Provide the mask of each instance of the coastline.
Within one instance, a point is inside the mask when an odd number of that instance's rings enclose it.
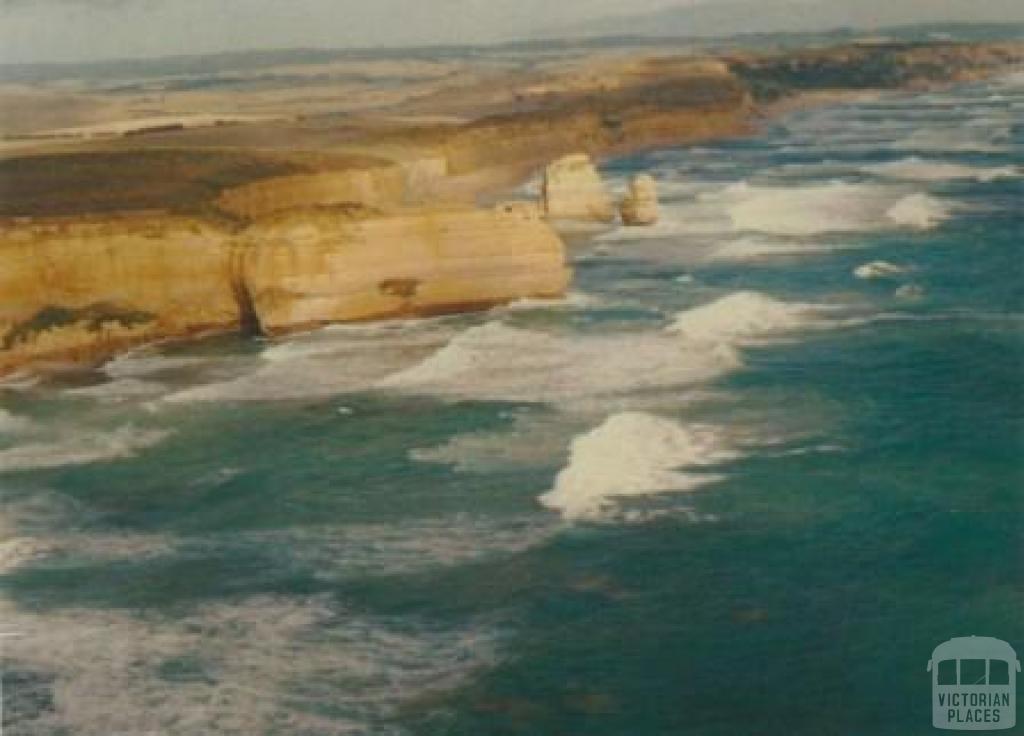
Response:
[[[910,79],[898,88],[789,89],[777,99],[757,99],[757,78],[737,74],[737,61],[665,70],[654,63],[643,84],[522,113],[488,116],[464,125],[392,133],[361,145],[371,154],[326,171],[286,171],[293,164],[267,159],[269,177],[224,188],[216,200],[213,219],[206,204],[193,213],[147,211],[8,217],[0,237],[0,256],[13,264],[0,288],[21,303],[0,305],[0,328],[8,324],[0,357],[0,376],[97,364],[129,348],[243,330],[275,336],[328,324],[481,309],[524,297],[563,295],[569,283],[564,234],[534,215],[503,213],[500,203],[552,159],[578,149],[602,160],[663,148],[754,134],[762,124],[794,111],[910,89],[945,86],[998,73],[1024,62],[1024,48],[1016,48],[1017,57],[997,65],[953,73],[943,80]],[[38,318],[54,306],[72,315],[67,323],[52,324]],[[118,315],[125,310],[152,318],[126,322]],[[91,323],[74,316],[91,308]],[[41,326],[34,334],[25,330],[35,319]],[[572,233],[572,241],[586,240],[587,234]],[[12,335],[29,334],[31,339],[11,340]],[[94,315],[113,305],[109,315]]]

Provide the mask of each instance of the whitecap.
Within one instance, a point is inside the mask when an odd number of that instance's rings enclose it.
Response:
[[[466,330],[414,366],[393,374],[374,384],[380,389],[461,399],[565,403],[576,403],[585,398],[692,385],[716,378],[743,366],[737,347],[783,337],[801,328],[825,326],[825,307],[781,302],[756,292],[739,292],[677,314],[668,329],[624,334],[572,335],[517,328],[496,320]]]
[[[942,202],[926,194],[918,193],[904,197],[886,211],[885,216],[890,220],[898,225],[922,230],[932,228],[949,217],[949,208]]]
[[[425,320],[422,324],[404,323],[386,323],[374,325],[339,325],[269,344],[252,371],[231,379],[187,388],[164,397],[162,401],[169,404],[233,401],[268,401],[304,398],[324,398],[370,388],[380,377],[408,367],[438,348],[457,329],[451,321]]]
[[[895,298],[911,301],[917,301],[924,298],[926,291],[921,285],[910,283],[912,284],[906,284],[898,288],[894,293]]]
[[[695,341],[719,343],[738,344],[758,338],[767,338],[796,330],[807,325],[815,319],[815,312],[821,310],[811,305],[790,303],[779,301],[758,292],[737,292],[679,314],[667,330]]]
[[[940,161],[931,161],[915,157],[911,157],[902,160],[864,166],[862,171],[879,177],[912,181],[936,182],[963,179],[972,179],[982,182],[990,182],[1005,178],[1017,177],[1021,175],[1020,170],[1013,166],[995,167],[983,167]]]
[[[104,364],[102,368],[104,373],[114,379],[136,379],[160,373],[203,364],[207,360],[196,357],[179,357],[159,355],[147,347],[136,351],[132,351],[116,357]]]
[[[709,380],[742,364],[737,354],[726,346],[697,350],[688,348],[684,342],[669,335],[649,332],[624,335],[572,336],[515,328],[497,320],[466,330],[417,365],[388,377],[376,384],[376,388],[454,398],[508,401],[567,402],[585,397],[688,384]]]
[[[134,457],[139,451],[157,445],[172,433],[168,430],[139,428],[129,424],[110,431],[90,431],[86,429],[79,429],[49,442],[36,442],[19,445],[0,451],[0,473],[47,469]]]
[[[872,279],[882,279],[896,276],[905,273],[909,270],[908,267],[891,263],[883,260],[877,260],[857,266],[854,270],[854,275],[859,279],[869,280]]]
[[[502,306],[496,307],[491,311],[531,311],[535,310],[564,309],[570,310],[577,309],[583,310],[597,307],[601,305],[601,300],[593,295],[577,291],[571,291],[563,297],[551,298],[528,297],[519,299]]]
[[[33,422],[29,419],[12,413],[0,407],[0,435],[7,434],[18,434],[26,431],[33,426]]]
[[[119,402],[144,398],[151,398],[167,391],[165,384],[133,378],[123,378],[105,382],[96,385],[64,390],[63,394],[73,397],[88,398],[111,402]]]
[[[553,490],[538,497],[541,504],[560,513],[566,520],[594,520],[614,516],[622,498],[670,492],[692,491],[717,478],[706,468],[735,456],[718,429],[708,426],[684,426],[674,421],[646,413],[626,412],[609,417],[602,425],[573,440],[569,464],[558,474]]]
[[[166,555],[175,548],[171,539],[160,535],[135,534],[122,532],[115,534],[94,534],[61,532],[52,534],[13,536],[0,543],[0,574],[7,574],[24,566],[53,559],[71,557],[77,560],[87,559],[90,563],[100,561],[105,563],[123,560],[136,563],[145,558]]]
[[[739,261],[812,254],[827,252],[835,250],[837,246],[830,246],[806,240],[780,240],[767,238],[745,237],[726,241],[716,246],[707,256],[709,260]]]
[[[902,190],[887,186],[833,182],[829,184],[787,187],[754,186],[744,183],[730,186],[715,196],[726,209],[735,229],[787,236],[807,236],[831,232],[879,230],[899,226],[923,228],[936,225],[948,216],[948,208],[938,200],[924,193],[902,194]]]

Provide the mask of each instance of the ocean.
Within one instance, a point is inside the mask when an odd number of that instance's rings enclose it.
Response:
[[[227,337],[133,351],[95,370],[38,381],[22,378],[0,386],[0,611],[5,735],[55,736],[412,734],[466,736],[529,735],[931,734],[929,655],[936,645],[955,636],[991,636],[1024,647],[1024,75],[937,91],[892,93],[788,114],[751,138],[652,152],[608,163],[604,173],[620,192],[636,171],[655,176],[664,202],[658,226],[613,229],[570,251],[576,279],[565,301],[527,300],[481,314],[328,328],[278,341]]]

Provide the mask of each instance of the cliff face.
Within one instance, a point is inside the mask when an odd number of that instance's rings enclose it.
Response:
[[[293,213],[251,229],[247,236],[242,277],[263,331],[273,334],[329,322],[404,315],[440,313],[492,305],[525,296],[557,296],[564,292],[569,279],[562,243],[552,230],[527,209],[511,207],[492,210],[458,210],[399,215],[347,221],[323,213]]]
[[[548,171],[546,217],[612,221],[615,209],[586,156],[603,156],[744,133],[757,123],[759,104],[804,92],[894,87],[982,75],[1024,59],[1024,46],[1017,44],[907,46],[898,45],[729,54],[716,61],[685,57],[618,60],[538,79],[486,81],[487,90],[448,87],[419,101],[426,113],[448,98],[455,122],[353,121],[336,125],[320,119],[254,129],[228,127],[200,136],[168,133],[151,144],[129,139],[73,150],[0,157],[0,280],[0,374],[37,360],[94,358],[141,341],[250,327],[276,333],[326,322],[460,310],[524,297],[559,295],[568,281],[562,244],[534,207],[512,203],[492,210],[439,208],[441,201],[476,202],[559,157],[581,151]],[[651,222],[658,215],[654,190],[645,184],[634,188],[621,213],[627,223]],[[489,90],[502,100],[480,109],[475,95]]]
[[[542,186],[542,196],[543,210],[548,218],[554,220],[569,220],[608,223],[614,221],[615,213],[611,197],[590,157],[585,154],[576,154],[561,158],[548,166],[545,170]]]
[[[155,215],[114,218],[94,221],[7,224],[0,229],[0,345],[0,372],[37,359],[77,359],[156,337],[182,336],[210,330],[227,329],[241,322],[240,309],[232,288],[232,248],[229,234],[195,219]]]
[[[329,322],[454,311],[491,305],[527,296],[555,296],[563,292],[569,279],[561,240],[529,208],[509,207],[492,210],[413,211],[393,215],[367,214],[367,209],[329,208],[285,213],[234,233],[195,219],[162,215],[140,215],[89,222],[12,223],[0,229],[0,374],[33,362],[95,359],[142,341],[256,327],[272,334]]]
[[[459,174],[487,167],[532,163],[538,165],[575,152],[601,156],[742,133],[750,130],[751,100],[746,87],[722,64],[687,65],[679,77],[670,76],[659,79],[657,69],[618,89],[565,96],[536,109],[484,117],[443,136],[435,143],[445,152],[452,174]]]
[[[400,203],[405,196],[407,174],[399,165],[389,165],[314,174],[304,174],[270,179],[227,190],[216,201],[218,209],[236,216],[253,219],[284,210],[323,205],[358,203],[364,206],[385,206]]]

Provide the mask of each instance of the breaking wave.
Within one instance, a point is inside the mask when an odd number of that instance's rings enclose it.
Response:
[[[667,330],[695,341],[736,344],[760,338],[767,338],[798,329],[816,319],[815,315],[821,308],[810,305],[781,302],[757,292],[744,291],[731,294],[712,302],[681,313]]]
[[[600,306],[601,301],[598,297],[578,291],[574,291],[561,298],[543,298],[529,297],[516,300],[504,306],[497,307],[492,311],[526,311],[542,309],[587,309]]]
[[[842,231],[870,231],[897,227],[932,228],[950,215],[948,205],[924,193],[907,194],[902,190],[884,186],[835,182],[826,184],[791,187],[754,186],[746,183],[733,185],[712,196],[723,201],[735,230],[760,232],[786,236],[803,236]]]
[[[718,478],[705,469],[734,456],[718,429],[705,426],[684,426],[676,422],[646,413],[626,412],[611,416],[602,425],[573,440],[569,464],[558,474],[553,490],[539,497],[540,504],[560,513],[566,520],[594,520],[616,516],[621,498],[669,492],[691,491]]]
[[[173,370],[201,365],[207,361],[196,357],[176,357],[160,355],[147,348],[144,348],[115,357],[103,365],[102,369],[105,374],[114,379],[135,379]]]
[[[692,384],[709,380],[741,367],[742,361],[736,347],[749,341],[771,338],[814,322],[813,306],[785,304],[755,292],[740,292],[678,314],[668,329],[620,335],[567,336],[517,328],[495,320],[462,332],[424,360],[375,384],[377,388],[460,398],[558,403],[575,399]]]
[[[885,217],[898,225],[918,229],[931,229],[949,217],[949,209],[944,203],[926,194],[918,193],[903,198],[891,207],[885,211]]]
[[[915,156],[901,160],[863,166],[862,171],[879,177],[909,181],[937,182],[964,179],[973,179],[980,182],[990,182],[1005,178],[1019,177],[1022,173],[1014,167],[981,167],[941,161],[929,161]]]
[[[804,240],[775,240],[765,237],[755,238],[744,237],[727,241],[715,247],[708,257],[712,260],[737,261],[751,260],[774,257],[792,256],[828,252],[835,249],[835,246],[829,246]]]
[[[903,274],[909,270],[908,267],[895,264],[885,261],[878,260],[863,264],[854,269],[854,274],[857,278],[865,280],[889,278]]]
[[[134,378],[120,378],[114,380],[87,387],[65,390],[65,395],[76,397],[90,398],[102,401],[117,402],[156,397],[168,389],[161,383]]]
[[[720,349],[688,350],[683,342],[670,336],[654,332],[625,335],[572,337],[516,328],[493,321],[465,331],[420,363],[379,382],[377,388],[458,398],[506,401],[563,402],[586,397],[688,384],[711,379],[740,365],[739,356],[725,345]]]
[[[163,400],[170,404],[227,401],[269,401],[332,396],[369,389],[380,377],[408,367],[443,344],[456,328],[441,320],[424,320],[420,325],[409,322],[369,325],[339,325],[268,345],[248,372],[231,379],[192,387],[169,395]]]

